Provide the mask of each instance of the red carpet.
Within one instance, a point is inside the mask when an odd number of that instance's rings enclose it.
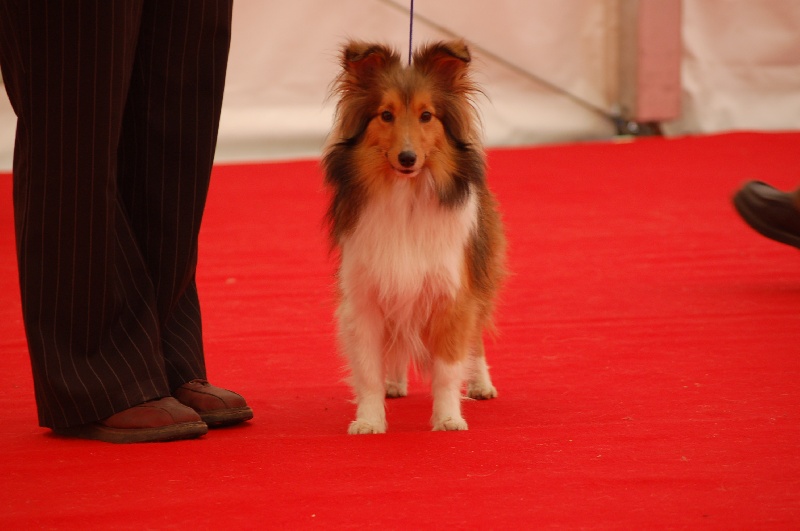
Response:
[[[491,151],[491,183],[502,205],[510,246],[510,279],[497,319],[501,335],[487,348],[499,399],[464,404],[470,432],[429,433],[430,402],[425,385],[415,382],[407,399],[389,402],[387,436],[345,436],[354,409],[332,338],[332,271],[322,221],[325,206],[318,164],[313,162],[216,167],[202,240],[200,274],[209,370],[213,382],[242,391],[257,414],[248,426],[215,431],[197,441],[123,446],[56,438],[38,427],[19,307],[13,247],[10,176],[0,176],[0,506],[2,528],[391,528],[595,528],[604,529],[701,528],[797,529],[800,525],[800,256],[796,250],[761,238],[736,217],[728,197],[743,180],[758,178],[785,189],[800,184],[800,134],[751,134]]]

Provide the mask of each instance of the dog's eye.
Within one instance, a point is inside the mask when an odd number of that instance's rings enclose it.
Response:
[[[428,111],[424,111],[420,116],[420,122],[423,123],[427,123],[431,121],[432,117],[432,113]]]
[[[394,121],[394,115],[389,111],[383,111],[380,116],[382,121],[388,123],[390,123]]]

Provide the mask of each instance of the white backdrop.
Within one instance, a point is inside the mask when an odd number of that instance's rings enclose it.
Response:
[[[615,134],[610,122],[599,114],[481,54],[482,48],[610,113],[618,100],[618,0],[415,0],[417,13],[474,44],[476,77],[488,97],[479,100],[487,142],[491,146],[561,142],[606,138]],[[328,85],[337,72],[338,48],[348,37],[391,43],[406,57],[408,42],[408,0],[400,0],[400,10],[381,0],[293,1],[235,0],[234,29],[217,161],[259,160],[318,156],[331,120],[333,103],[326,100]],[[664,126],[667,133],[674,135],[744,129],[769,130],[800,129],[800,3],[796,0],[683,0],[682,117]],[[3,91],[0,97],[0,172],[10,169],[15,119]],[[415,43],[449,37],[418,18],[415,27]]]
[[[668,128],[673,133],[708,132],[743,129],[766,130],[800,130],[800,0],[684,0],[682,85],[684,93],[682,118]]]

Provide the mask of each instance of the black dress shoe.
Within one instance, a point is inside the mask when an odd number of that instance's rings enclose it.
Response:
[[[800,211],[792,193],[783,192],[765,183],[757,181],[752,181],[745,184],[733,197],[734,206],[745,222],[762,235],[766,237],[785,244],[800,248]]]

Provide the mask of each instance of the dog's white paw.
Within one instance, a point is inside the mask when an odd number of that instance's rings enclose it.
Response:
[[[356,419],[350,423],[348,430],[348,434],[352,435],[369,434],[380,434],[386,432],[386,425],[379,426],[363,419]]]
[[[406,397],[408,393],[407,388],[407,383],[403,382],[386,382],[386,398],[395,398]]]
[[[472,399],[480,400],[484,400],[496,398],[498,395],[496,388],[490,383],[469,382],[467,389],[467,396]]]
[[[468,430],[468,426],[465,420],[460,417],[456,418],[450,417],[434,422],[433,431],[461,431]]]

